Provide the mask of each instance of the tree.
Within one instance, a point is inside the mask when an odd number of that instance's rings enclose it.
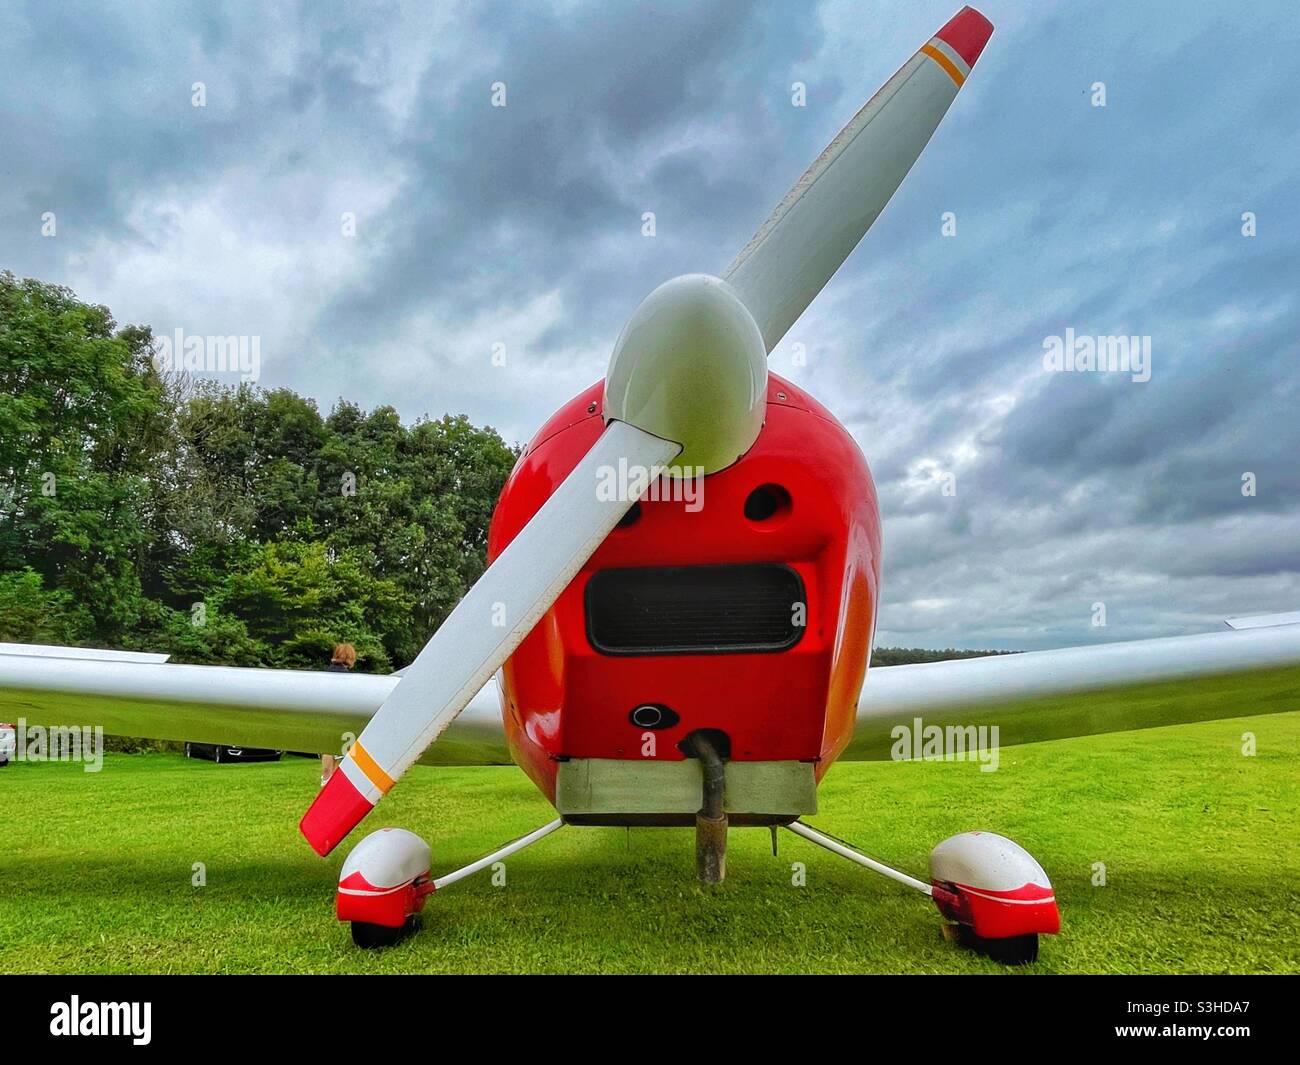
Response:
[[[66,592],[93,617],[96,632],[107,639],[119,639],[137,620],[140,595],[139,564],[147,542],[140,518],[153,458],[164,442],[163,391],[150,357],[151,336],[146,329],[118,329],[106,308],[80,303],[68,289],[31,280],[18,281],[8,272],[0,275],[0,498],[0,568],[29,567],[43,576],[46,586]]]
[[[85,636],[91,625],[90,612],[73,604],[71,595],[63,591],[45,589],[40,575],[29,568],[0,575],[0,642],[75,645]]]
[[[356,643],[366,668],[383,669],[410,661],[483,569],[490,513],[517,454],[492,430],[451,415],[406,426],[390,406],[368,412],[343,399],[323,418],[314,401],[284,389],[266,391],[249,384],[227,387],[180,372],[160,375],[153,362],[154,337],[146,327],[117,327],[106,308],[82,303],[68,289],[0,274],[0,562],[15,639],[95,643],[166,651],[183,661],[320,666],[338,639]]]
[[[334,644],[345,641],[356,645],[360,667],[382,673],[393,668],[385,637],[399,630],[413,603],[394,582],[374,576],[355,552],[334,553],[324,543],[287,541],[264,544],[248,569],[230,574],[212,596],[215,609],[240,620],[249,634],[270,648],[268,664],[292,668],[312,668],[328,662]]]
[[[269,665],[274,657],[272,647],[250,635],[243,621],[223,610],[216,603],[198,602],[188,610],[174,609],[154,600],[143,600],[140,624],[126,643],[133,649],[166,653],[174,662],[255,667]]]

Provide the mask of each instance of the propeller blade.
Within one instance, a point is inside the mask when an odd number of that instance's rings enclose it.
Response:
[[[606,500],[597,489],[602,469],[618,468],[619,461],[651,471],[662,468],[680,452],[681,447],[621,421],[612,421],[596,443],[449,615],[372,718],[300,822],[300,830],[318,854],[325,855],[337,845],[449,725],[506,660],[619,521],[635,499]]]
[[[927,43],[866,103],[797,182],[723,275],[740,297],[759,326],[769,353],[861,240],[903,180],[949,108],[992,33],[992,24],[972,7],[965,7]]]

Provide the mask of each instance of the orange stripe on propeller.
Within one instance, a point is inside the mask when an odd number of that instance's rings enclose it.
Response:
[[[941,51],[927,42],[920,50],[941,66],[959,88],[964,84],[965,77],[952,60]]]
[[[385,795],[393,786],[395,782],[388,774],[358,742],[354,743],[349,753],[357,766],[371,783]]]

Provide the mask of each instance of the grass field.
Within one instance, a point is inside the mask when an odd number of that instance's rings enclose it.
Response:
[[[948,973],[1005,971],[944,941],[929,901],[782,832],[776,859],[766,830],[733,830],[726,885],[711,891],[695,886],[688,830],[566,829],[510,860],[504,888],[482,874],[430,899],[421,934],[386,952],[359,952],[332,913],[334,881],[348,844],[323,861],[298,836],[295,824],[316,790],[318,766],[311,760],[227,767],[157,755],[109,755],[97,776],[69,764],[19,764],[0,770],[0,972],[883,972]],[[820,792],[821,813],[808,821],[924,877],[930,847],[953,832],[983,827],[1010,835],[1036,855],[1054,880],[1065,923],[1027,972],[1300,972],[1300,713],[1175,727],[1003,749],[999,772],[982,774],[975,763],[861,763],[836,765]],[[362,831],[392,823],[417,831],[433,845],[435,874],[456,867],[552,818],[552,810],[517,769],[415,767]],[[791,862],[806,862],[807,886],[792,887]],[[1258,737],[1255,757],[1241,755],[1241,736],[1248,729]],[[206,887],[191,886],[195,862],[206,865]],[[1105,862],[1106,886],[1093,886],[1095,862]]]

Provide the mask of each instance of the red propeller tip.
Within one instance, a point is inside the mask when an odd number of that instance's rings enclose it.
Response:
[[[326,856],[371,810],[374,806],[351,782],[341,769],[335,771],[320,791],[300,822],[299,828],[302,834],[319,855]]]
[[[986,17],[972,7],[967,6],[960,11],[934,35],[946,44],[964,60],[968,67],[972,68],[993,32],[993,25]]]

